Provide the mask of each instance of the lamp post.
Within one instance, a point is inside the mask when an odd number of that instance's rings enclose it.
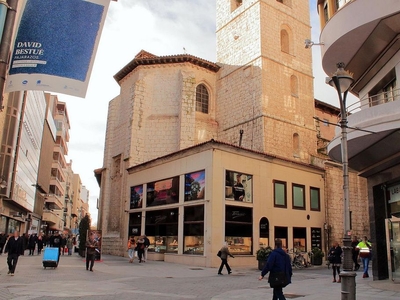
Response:
[[[352,272],[353,266],[351,241],[350,220],[349,191],[348,155],[347,140],[347,123],[346,100],[349,89],[354,80],[349,72],[344,70],[345,64],[341,62],[337,64],[337,70],[331,78],[327,78],[327,82],[337,90],[340,106],[340,112],[341,116],[340,120],[341,134],[341,154],[343,170],[343,193],[344,215],[343,254],[344,252],[343,261],[343,271],[340,275],[341,279],[341,300],[356,300],[355,281],[356,272]]]

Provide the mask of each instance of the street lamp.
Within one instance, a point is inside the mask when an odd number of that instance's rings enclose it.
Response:
[[[327,82],[337,90],[340,104],[340,116],[341,138],[341,154],[343,170],[343,191],[344,213],[344,224],[343,247],[343,271],[340,275],[342,284],[342,300],[356,300],[355,283],[356,272],[351,272],[353,267],[351,242],[350,219],[349,194],[349,183],[348,160],[347,135],[347,123],[346,100],[347,94],[354,80],[349,72],[344,70],[345,64],[341,62],[337,64],[337,70],[331,78],[327,78]]]

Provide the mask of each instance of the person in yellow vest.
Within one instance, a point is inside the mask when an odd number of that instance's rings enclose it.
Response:
[[[372,245],[368,240],[367,236],[364,236],[363,240],[360,242],[358,244],[356,248],[359,249],[359,254],[363,264],[363,278],[367,278],[369,277],[368,270],[369,262],[371,258],[371,255]]]

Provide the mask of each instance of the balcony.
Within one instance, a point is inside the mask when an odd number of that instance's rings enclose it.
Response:
[[[349,167],[359,172],[359,175],[367,177],[400,163],[400,90],[395,90],[390,93],[382,93],[366,98],[347,108],[349,113],[348,118],[348,145]],[[331,158],[337,161],[341,161],[341,139],[340,128],[336,128],[336,136],[328,146],[328,153]]]
[[[42,220],[50,225],[51,229],[60,230],[62,230],[64,222],[62,218],[58,213],[58,211],[47,210],[45,211],[44,211],[42,216]],[[59,211],[61,213],[62,215],[62,211]]]
[[[365,0],[361,1],[352,1],[348,3],[334,14],[322,30],[319,41],[325,44],[321,47],[323,68],[327,75],[333,74],[336,70],[336,63],[340,62],[344,62],[347,69],[354,73],[353,77],[355,82],[351,92],[358,96],[360,92],[365,86],[375,75],[400,49],[400,22],[397,21],[400,17],[400,1],[396,0],[385,0],[383,5],[380,1],[372,0]]]
[[[54,194],[50,194],[46,196],[45,201],[46,204],[50,204],[54,209],[63,209],[64,205],[64,201],[63,201],[61,196],[58,196]]]

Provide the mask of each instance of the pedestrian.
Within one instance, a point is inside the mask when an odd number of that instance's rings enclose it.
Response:
[[[136,246],[136,242],[135,241],[134,236],[131,236],[129,240],[128,241],[128,246],[127,244],[128,251],[128,255],[130,259],[129,258],[129,263],[133,263],[134,259],[135,250]]]
[[[369,276],[368,272],[369,262],[372,256],[372,245],[368,240],[367,236],[364,236],[363,240],[359,242],[356,248],[360,249],[359,250],[359,255],[362,261],[363,265],[363,278],[368,278]]]
[[[288,254],[282,249],[282,239],[275,239],[275,248],[269,255],[266,263],[258,280],[262,280],[267,273],[270,273],[268,281],[273,289],[273,300],[284,300],[286,299],[283,293],[283,288],[291,283],[292,272],[292,268],[290,258]],[[275,279],[280,279],[276,282]]]
[[[62,255],[64,255],[66,251],[64,250],[66,250],[67,238],[65,234],[64,234],[62,235],[61,236],[61,243],[62,251]]]
[[[42,250],[43,250],[44,244],[44,238],[42,233],[40,233],[38,237],[37,246],[38,244],[38,255],[40,255]]]
[[[15,229],[13,236],[9,237],[9,238],[6,245],[5,252],[6,253],[8,253],[7,261],[8,267],[8,274],[11,274],[11,276],[14,276],[15,271],[19,256],[24,254],[24,246],[23,239],[19,236],[19,232]]]
[[[58,260],[59,261],[61,253],[62,245],[62,238],[57,230],[51,237],[50,236],[49,243],[50,247],[54,247],[59,249],[59,253]]]
[[[222,272],[223,267],[225,266],[228,272],[229,275],[230,273],[231,275],[232,271],[228,263],[228,256],[229,256],[233,258],[235,257],[229,252],[228,246],[227,247],[226,242],[219,251],[221,262],[221,264],[218,271],[218,275],[223,275]]]
[[[37,240],[37,236],[34,232],[33,234],[31,234],[28,240],[28,243],[29,255],[34,255],[35,247],[36,249]]]
[[[68,235],[66,243],[66,246],[68,250],[68,255],[72,255],[73,244],[73,240],[71,236],[72,235]]]
[[[2,232],[4,233],[0,233],[0,256],[3,253],[4,247],[6,243],[7,239],[7,237],[6,233]]]
[[[143,236],[141,236],[137,241],[136,245],[136,250],[138,254],[139,263],[142,263],[143,261],[143,257],[145,246],[145,242]]]
[[[357,238],[357,236],[354,236],[351,244],[352,250],[352,259],[354,263],[354,271],[358,271],[360,267],[360,264],[358,263],[359,249],[358,250],[357,246],[359,242]]]
[[[91,232],[86,243],[86,270],[90,270],[92,272],[93,272],[93,268],[95,259],[96,252],[97,242],[94,238],[94,236],[93,232]],[[90,269],[89,268],[89,261],[90,263]]]
[[[27,249],[28,245],[28,235],[25,233],[23,233],[21,238],[22,238],[23,243],[24,251]],[[25,253],[21,254],[24,255],[24,254]]]
[[[144,236],[143,234],[145,248],[144,249],[144,256],[143,261],[146,262],[148,258],[148,249],[150,245],[150,241],[145,234]]]
[[[331,282],[336,282],[340,283],[341,281],[340,275],[341,257],[342,253],[342,249],[339,245],[338,242],[335,242],[332,247],[329,251],[328,259],[332,265],[333,273],[333,281]],[[336,274],[339,276],[338,280],[336,280]]]

